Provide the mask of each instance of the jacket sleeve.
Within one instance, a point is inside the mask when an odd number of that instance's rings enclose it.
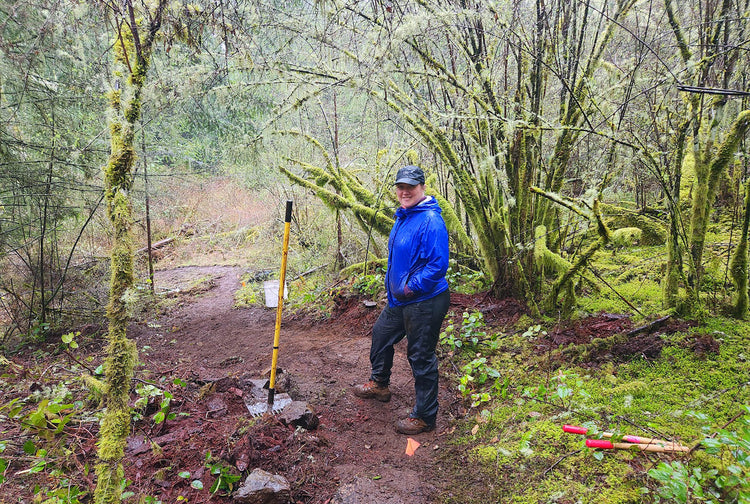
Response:
[[[433,215],[426,221],[424,231],[421,235],[419,250],[419,257],[410,275],[407,285],[417,295],[433,291],[445,276],[449,263],[449,247],[447,230],[443,220],[439,215]]]

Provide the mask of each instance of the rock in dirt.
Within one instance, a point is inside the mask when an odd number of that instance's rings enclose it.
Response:
[[[214,388],[216,392],[222,393],[227,391],[231,388],[235,388],[238,387],[238,380],[233,377],[226,377],[219,379],[214,382]]]
[[[406,504],[406,501],[398,495],[393,495],[391,489],[384,485],[380,484],[372,479],[357,477],[353,483],[341,485],[336,493],[331,500],[329,504],[371,504],[375,502],[379,504]]]
[[[208,418],[216,418],[221,416],[225,414],[227,410],[227,405],[221,397],[215,396],[209,400],[207,406],[208,410],[206,414]]]
[[[256,468],[248,476],[241,487],[239,487],[233,498],[234,502],[248,504],[286,504],[290,501],[291,491],[290,483],[283,476],[275,475],[258,468]]]
[[[127,444],[126,453],[132,456],[141,454],[150,451],[154,446],[163,447],[173,443],[187,439],[194,435],[202,432],[202,427],[192,427],[188,428],[181,428],[165,434],[161,436],[148,439],[142,436],[132,436],[127,438]]]
[[[304,401],[293,401],[288,405],[287,405],[279,415],[279,419],[287,425],[294,425],[309,430],[315,430],[319,424],[319,418],[312,407]]]

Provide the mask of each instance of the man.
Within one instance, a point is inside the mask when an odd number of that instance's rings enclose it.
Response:
[[[391,397],[389,386],[395,344],[407,336],[407,355],[413,373],[416,399],[414,408],[408,417],[397,422],[395,427],[398,432],[411,435],[434,430],[438,408],[438,363],[436,351],[441,325],[449,307],[450,295],[445,277],[449,258],[448,233],[438,204],[434,198],[425,195],[425,179],[423,171],[418,166],[405,166],[398,171],[395,183],[396,196],[401,206],[395,214],[395,222],[388,241],[389,254],[385,283],[388,303],[373,327],[370,356],[371,368],[370,381],[352,389],[357,397],[387,402]]]

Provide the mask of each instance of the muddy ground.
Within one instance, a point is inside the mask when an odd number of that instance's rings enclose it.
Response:
[[[256,467],[286,477],[292,486],[292,503],[336,503],[427,504],[448,491],[455,477],[445,463],[446,458],[461,456],[450,443],[458,421],[467,415],[464,401],[441,380],[440,411],[435,431],[412,436],[421,445],[412,456],[406,455],[407,437],[394,432],[393,422],[407,415],[412,406],[413,384],[403,342],[397,346],[392,383],[393,399],[387,403],[365,401],[354,397],[349,388],[369,378],[369,332],[383,304],[368,308],[360,297],[337,297],[335,314],[327,319],[285,312],[280,334],[279,385],[295,399],[310,404],[320,421],[316,429],[302,429],[286,423],[277,416],[252,418],[246,406],[251,380],[269,376],[276,310],[262,307],[234,309],[234,296],[244,270],[233,267],[185,267],[156,273],[156,288],[174,298],[175,305],[166,312],[132,325],[130,333],[138,345],[142,362],[137,371],[136,386],[152,382],[173,395],[170,411],[176,418],[157,424],[152,420],[159,409],[161,396],[151,401],[129,439],[125,463],[129,492],[167,502],[231,502],[227,484],[212,495],[209,490],[219,477],[211,471],[223,466],[226,473],[244,476]],[[538,341],[539,352],[633,330],[629,317],[601,314],[570,325],[562,325]],[[524,312],[523,306],[512,300],[495,300],[483,295],[471,296],[452,294],[451,311],[482,310],[487,325],[500,330],[513,325]],[[96,463],[96,423],[84,423],[66,430],[71,451],[76,454],[70,466],[80,487],[93,491],[93,473],[85,469]],[[662,347],[658,336],[647,331],[628,339],[628,345],[638,344],[639,348],[608,347],[606,354],[594,356],[590,365],[621,355],[656,357]],[[0,486],[0,502],[25,502],[33,487],[34,476],[24,473]],[[80,350],[102,358],[104,350],[100,339],[89,342]],[[18,354],[12,360],[20,367],[29,355]],[[196,279],[210,279],[195,290]],[[14,435],[13,427],[4,430],[6,436]]]
[[[144,321],[130,331],[140,347],[146,369],[153,371],[151,378],[179,376],[196,390],[193,404],[181,405],[191,415],[170,423],[157,435],[182,432],[173,442],[165,444],[161,454],[143,453],[134,460],[131,480],[154,491],[147,481],[162,464],[199,473],[208,452],[247,471],[256,467],[285,476],[292,484],[293,501],[316,503],[335,502],[430,503],[436,492],[443,492],[439,455],[449,437],[452,420],[465,412],[458,397],[441,386],[440,394],[441,414],[435,431],[412,437],[421,444],[413,456],[406,455],[407,437],[394,432],[393,422],[407,415],[412,406],[413,382],[405,353],[405,342],[398,344],[391,387],[393,396],[389,403],[360,400],[349,389],[369,377],[369,333],[381,307],[366,307],[361,298],[337,298],[334,317],[325,321],[285,312],[280,334],[279,383],[295,399],[309,403],[321,421],[317,429],[306,431],[285,425],[276,416],[259,420],[248,428],[248,413],[241,395],[246,392],[246,380],[268,377],[277,310],[259,307],[234,309],[234,292],[239,288],[241,268],[206,268],[182,268],[160,273],[155,281],[161,289],[186,289],[196,278],[212,276],[212,288],[188,299],[183,299],[177,309],[155,321]],[[163,502],[173,501],[179,494],[197,498],[186,480],[171,479],[159,489]],[[217,387],[205,389],[213,381]]]

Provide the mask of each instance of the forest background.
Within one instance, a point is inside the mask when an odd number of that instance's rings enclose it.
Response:
[[[18,1],[0,6],[0,263],[0,305],[4,348],[22,348],[108,316],[110,342],[123,341],[133,297],[147,294],[152,263],[133,262],[137,250],[166,239],[193,243],[189,257],[169,257],[156,267],[199,261],[237,263],[245,245],[271,240],[271,222],[257,222],[223,196],[222,188],[236,188],[281,211],[285,199],[295,200],[292,270],[308,280],[299,304],[321,304],[335,276],[377,286],[394,207],[391,180],[399,166],[416,163],[427,170],[429,193],[439,199],[451,236],[451,275],[457,288],[519,298],[530,308],[526,339],[544,332],[544,326],[599,311],[631,313],[638,321],[679,315],[723,336],[733,382],[707,386],[710,399],[684,412],[694,433],[747,423],[747,369],[742,348],[747,345],[749,188],[746,134],[750,123],[747,59],[750,13],[748,0],[616,0],[477,2],[314,2]],[[686,499],[748,499],[747,429],[736,428],[721,438],[719,464],[700,459],[698,474],[673,461],[658,469],[672,476],[683,471]],[[509,377],[496,378],[492,364],[476,355],[456,378],[474,408],[508,394]],[[214,189],[222,220],[197,222],[197,191]],[[107,373],[108,413],[128,403],[129,388]],[[565,406],[572,375],[562,374],[555,392]],[[126,342],[107,365],[133,358]],[[274,259],[268,250],[252,260],[271,269]],[[716,405],[721,392],[733,391],[731,404]],[[682,498],[662,488],[650,498]],[[121,377],[127,385],[132,369],[126,363]],[[109,293],[101,287],[111,272]],[[109,469],[117,475],[117,453]]]

